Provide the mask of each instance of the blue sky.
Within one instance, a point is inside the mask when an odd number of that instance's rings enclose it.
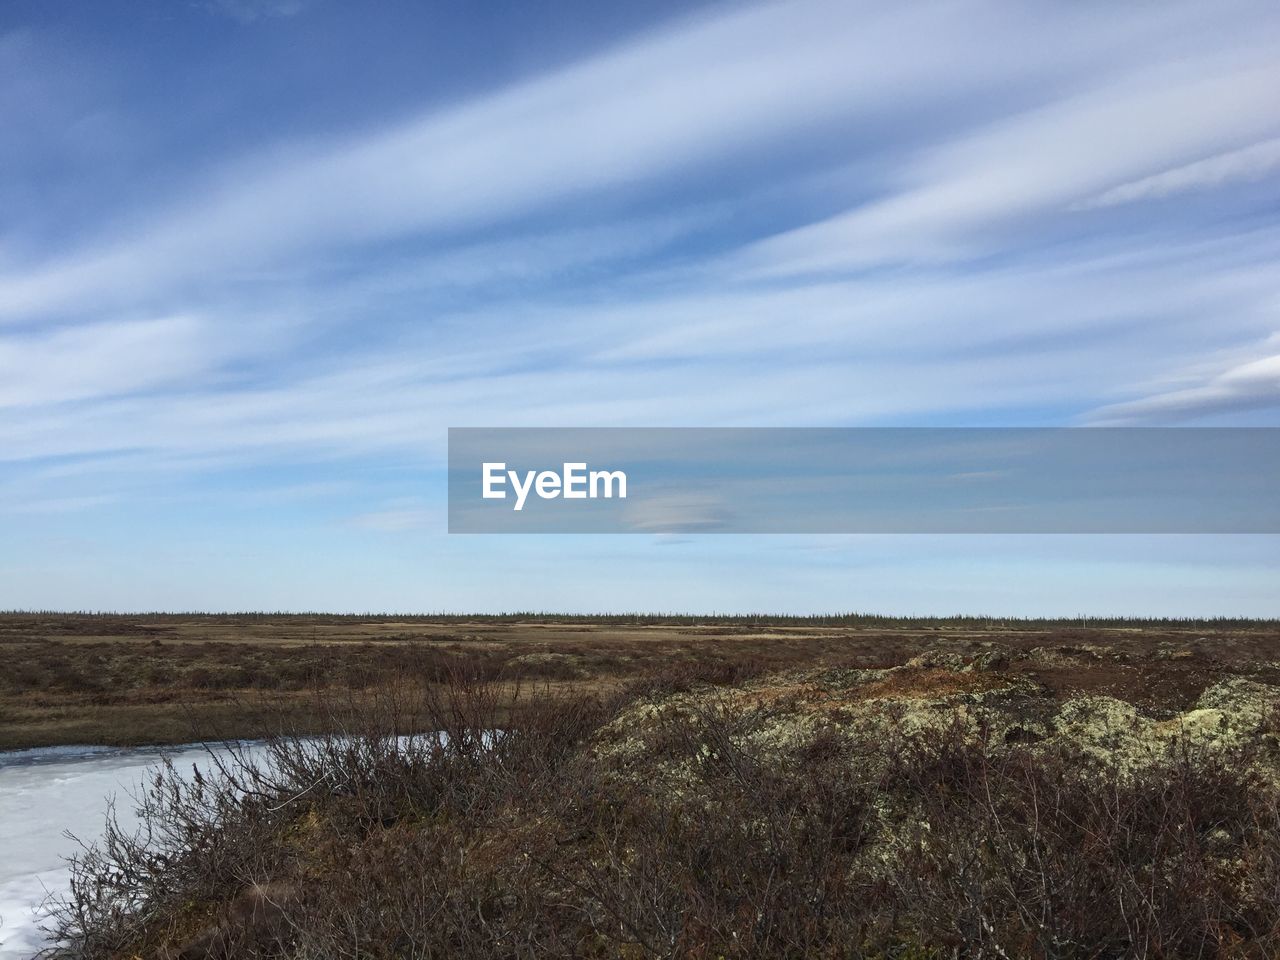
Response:
[[[558,4],[304,0],[103,3],[8,0],[0,15],[0,607],[400,610],[612,609],[1280,615],[1280,544],[1272,537],[590,537],[447,537],[443,456],[448,426],[1278,425],[1280,417],[1280,10],[1261,2],[1131,4],[995,3]]]

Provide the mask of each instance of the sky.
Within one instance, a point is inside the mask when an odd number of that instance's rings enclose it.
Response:
[[[1280,9],[1269,3],[848,2],[560,4],[312,0],[7,0],[0,8],[0,609],[403,611],[640,610],[910,613],[1280,615],[1280,538],[1265,536],[449,536],[445,531],[445,432],[457,426],[1280,426]]]

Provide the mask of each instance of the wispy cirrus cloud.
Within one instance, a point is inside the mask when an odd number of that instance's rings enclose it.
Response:
[[[732,525],[733,514],[730,505],[724,498],[713,493],[701,495],[679,494],[632,500],[623,509],[621,522],[628,528],[661,536],[673,533],[705,532],[714,533]]]
[[[1218,415],[1250,411],[1280,406],[1280,351],[1237,363],[1217,372],[1197,378],[1198,382],[1151,393],[1137,399],[1103,406],[1090,415],[1089,421],[1101,425],[1122,425],[1138,423],[1176,423]],[[1277,336],[1270,345],[1273,350],[1280,344]]]
[[[263,20],[292,17],[302,12],[307,6],[307,0],[205,0],[204,7],[211,12],[227,16],[246,24],[253,23]]]
[[[571,57],[532,57],[527,36],[466,4],[404,12],[412,29],[361,31],[371,15],[349,4],[317,4],[303,16],[259,17],[253,30],[211,21],[206,8],[184,4],[161,31],[71,37],[57,17],[0,33],[0,160],[8,170],[0,229],[0,493],[12,519],[28,513],[30,543],[54,542],[61,504],[83,526],[136,509],[130,535],[157,524],[157,539],[212,543],[284,530],[280,543],[315,537],[307,571],[373,529],[430,534],[431,487],[449,425],[623,425],[1036,424],[1280,414],[1274,382],[1280,241],[1276,226],[1280,13],[1258,0],[1110,8],[939,0],[922,3],[802,1],[678,9],[660,5],[603,41],[555,7],[537,9],[575,41]],[[396,62],[382,77],[397,97],[347,96],[350,78],[298,60],[363,44]],[[470,55],[465,79],[415,70],[422,38],[437,30]],[[197,101],[154,93],[216,38]],[[451,563],[465,549],[451,542],[431,558],[455,605],[477,594]],[[164,572],[137,560],[142,597]],[[240,585],[256,597],[264,579],[248,566]],[[345,571],[331,583],[374,597]],[[547,585],[528,576],[531,604]],[[757,603],[758,577],[741,602]]]
[[[1208,190],[1238,182],[1256,181],[1280,169],[1280,137],[1216,155],[1114,187],[1079,205],[1080,209],[1098,208],[1163,198],[1190,191]]]
[[[900,188],[842,214],[758,242],[742,258],[745,268],[763,274],[830,271],[905,261],[934,262],[978,258],[1007,247],[1011,239],[1071,218],[1090,205],[1084,201],[1098,193],[1134,200],[1191,178],[1203,183],[1216,173],[1219,183],[1273,163],[1274,142],[1260,146],[1253,141],[1280,132],[1280,113],[1275,106],[1277,44],[1263,42],[1234,47],[1229,60],[1213,49],[1185,61],[1144,64],[1121,81],[1082,91],[1030,111],[1005,118],[960,139],[931,147],[906,165]],[[1244,143],[1252,144],[1208,166],[1171,174],[1169,165]],[[1146,186],[1135,190],[1134,177]]]
[[[1058,87],[1120,72],[1135,54],[1159,58],[1180,52],[1160,48],[1161,33],[1192,18],[1189,6],[1176,5],[1154,29],[1149,12],[1115,12],[1106,39],[1100,39],[1091,18],[1069,9],[1016,14],[982,3],[933,3],[909,8],[880,2],[854,6],[809,0],[792,4],[759,4],[690,20],[566,67],[481,97],[357,135],[312,138],[232,161],[211,181],[191,185],[190,200],[129,218],[130,230],[0,276],[0,319],[27,316],[88,300],[138,300],[215,275],[233,283],[246,272],[339,245],[346,248],[407,235],[438,234],[497,222],[605,191],[625,191],[751,150],[778,149],[794,137],[822,140],[863,123],[913,139],[902,111],[967,102],[972,124],[989,122],[990,101],[1014,84],[1045,97]],[[931,164],[945,168],[958,159],[964,168],[953,179],[884,201],[848,220],[781,237],[765,249],[781,254],[808,236],[821,245],[853,228],[881,235],[882,242],[921,217],[945,221],[1038,188],[1025,180],[1028,165],[1002,171],[990,161],[1073,122],[1070,111],[1049,109],[1039,120],[1017,121],[1002,133],[946,148]],[[1178,89],[1117,105],[1090,124],[1090,104],[1076,123],[1083,138],[1123,129],[1135,110],[1155,107],[1159,117],[1189,97],[1260,96],[1243,89],[1264,79],[1213,75],[1198,89]],[[1054,47],[1033,52],[1016,39],[1027,32],[1053,32]],[[1180,145],[1171,133],[1145,145],[1143,158]],[[1255,112],[1232,100],[1235,110],[1219,113],[1247,127]],[[1208,132],[1182,135],[1202,142],[1228,123],[1205,114]],[[1076,166],[1090,168],[1108,153],[1097,146]],[[1053,164],[1033,178],[1053,180],[1062,164]],[[874,139],[857,148],[883,154]]]
[[[446,517],[443,511],[426,507],[416,500],[407,499],[386,504],[380,508],[361,513],[349,518],[348,523],[353,528],[380,533],[400,533],[429,530],[438,534],[446,529]]]
[[[193,377],[207,372],[225,350],[209,328],[193,316],[173,316],[154,319],[107,322],[16,334],[0,333],[0,407],[28,407],[86,400],[188,385]]]

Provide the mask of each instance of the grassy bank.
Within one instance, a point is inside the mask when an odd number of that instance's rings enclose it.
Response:
[[[157,778],[142,803],[151,844],[118,835],[80,860],[61,933],[85,957],[871,957],[924,958],[1271,957],[1280,953],[1280,675],[1265,654],[1273,635],[1073,641],[956,638],[928,645],[894,666],[849,660],[781,669],[669,668],[613,687],[546,696],[463,669],[427,686],[403,678],[361,702],[336,699],[318,705],[343,737],[273,739],[270,760],[194,782],[173,770]],[[395,738],[422,729],[448,736]]]

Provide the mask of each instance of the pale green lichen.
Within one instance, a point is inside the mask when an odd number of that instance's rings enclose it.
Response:
[[[1280,785],[1276,723],[1279,688],[1247,679],[1228,678],[1211,685],[1187,711],[1159,716],[1113,696],[1078,696],[1059,704],[1036,681],[985,669],[997,666],[994,658],[975,670],[975,663],[950,672],[933,659],[886,670],[851,670],[773,677],[735,687],[687,692],[636,705],[599,732],[593,754],[632,790],[644,791],[655,803],[714,810],[723,800],[725,758],[719,750],[739,751],[753,763],[775,763],[782,772],[804,762],[804,751],[825,737],[840,740],[849,758],[849,780],[874,785],[888,767],[886,744],[910,745],[915,737],[928,738],[942,733],[982,744],[995,755],[1013,749],[1078,757],[1080,777],[1092,777],[1103,768],[1127,778],[1168,761],[1173,750],[1184,749],[1197,760],[1217,756],[1244,757],[1243,746],[1262,746],[1246,755],[1262,776]],[[902,857],[937,842],[917,797],[904,790],[884,790],[872,796],[863,844],[850,870],[864,883],[894,873]],[[671,731],[689,735],[686,721],[708,716],[729,720],[726,738],[672,751]],[[1227,852],[1235,841],[1221,832],[1207,835],[1205,843]],[[1091,653],[1050,651],[1053,662]],[[743,822],[742,830],[760,826]]]
[[[891,736],[906,742],[946,731],[974,740],[981,737],[995,752],[1017,746],[1034,750],[1068,748],[1081,758],[1086,776],[1090,767],[1104,766],[1129,775],[1162,760],[1177,745],[1210,755],[1252,744],[1265,747],[1254,752],[1270,778],[1280,774],[1276,721],[1279,688],[1245,678],[1226,678],[1207,688],[1190,709],[1170,716],[1156,716],[1122,699],[1098,695],[1077,696],[1058,706],[1038,684],[1026,678],[985,671],[974,662],[957,667],[956,654],[945,653],[918,658],[901,667],[881,670],[847,670],[772,677],[730,689],[718,688],[681,693],[635,706],[602,730],[594,746],[595,756],[626,776],[635,775],[683,795],[700,779],[704,757],[672,757],[663,745],[662,729],[671,721],[710,711],[733,719],[732,746],[759,760],[784,762],[821,735],[843,737],[850,742],[877,742]],[[1099,656],[1101,652],[1079,648],[1048,650],[1037,648],[1029,653],[1057,663],[1069,658]]]

